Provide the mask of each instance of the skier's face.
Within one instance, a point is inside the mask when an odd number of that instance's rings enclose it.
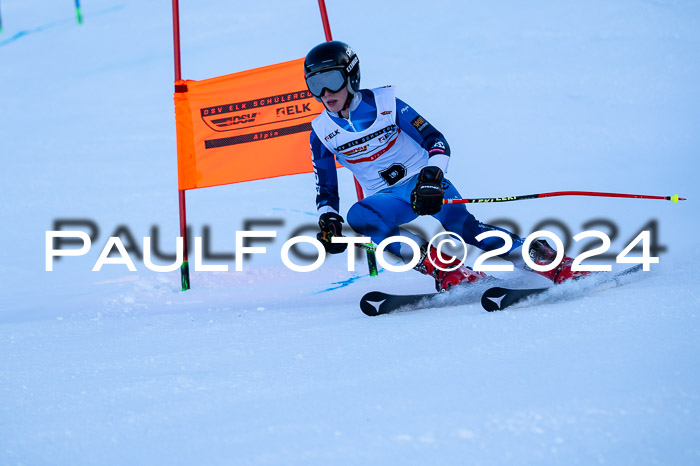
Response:
[[[341,111],[348,97],[348,93],[347,86],[346,86],[336,92],[332,92],[325,88],[321,99],[325,106],[327,110],[337,113],[337,112]]]

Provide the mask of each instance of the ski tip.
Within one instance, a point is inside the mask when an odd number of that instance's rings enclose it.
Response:
[[[481,304],[484,309],[489,312],[497,311],[502,309],[501,307],[503,299],[507,294],[508,290],[500,287],[494,287],[489,289],[482,294],[481,300]]]
[[[384,301],[386,301],[387,296],[385,293],[377,291],[367,292],[361,299],[360,304],[361,311],[368,316],[377,316],[383,313],[381,311],[381,306]]]

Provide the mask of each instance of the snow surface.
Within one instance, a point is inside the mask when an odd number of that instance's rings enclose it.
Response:
[[[315,273],[287,271],[278,256],[282,243],[297,227],[315,223],[313,175],[304,175],[188,192],[188,219],[198,237],[210,226],[212,252],[233,254],[236,234],[248,219],[282,223],[267,253],[246,260],[244,272],[231,271],[192,273],[192,291],[179,292],[179,272],[155,273],[138,260],[136,273],[119,264],[91,271],[109,235],[124,225],[138,243],[157,226],[162,250],[173,252],[178,226],[170,2],[141,0],[83,1],[84,25],[77,27],[71,1],[3,0],[0,42],[0,181],[3,191],[0,203],[0,464],[587,464],[700,464],[700,278],[698,156],[700,145],[700,3],[689,0],[430,2],[327,2],[334,37],[350,42],[360,55],[364,87],[396,84],[399,94],[446,134],[454,153],[449,176],[468,198],[575,189],[687,196],[686,203],[570,197],[471,207],[480,220],[511,219],[526,233],[544,219],[559,219],[575,234],[593,219],[608,219],[620,229],[611,249],[618,253],[650,219],[658,220],[659,242],[667,248],[649,273],[625,286],[500,313],[487,313],[476,303],[370,318],[359,312],[358,299],[370,289],[407,293],[431,291],[431,280],[414,273],[385,273],[367,278],[364,261],[348,273],[345,257],[332,257]],[[297,58],[324,38],[316,1],[241,2],[181,0],[184,78],[202,79]],[[57,219],[91,219],[101,229],[89,255],[58,260],[53,272],[45,272],[45,235]],[[355,193],[347,171],[341,171],[343,212],[348,210]]]

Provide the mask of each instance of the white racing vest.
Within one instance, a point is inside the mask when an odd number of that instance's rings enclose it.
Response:
[[[389,86],[371,90],[376,100],[377,116],[373,124],[366,130],[359,132],[347,131],[336,124],[325,110],[312,121],[312,127],[321,141],[335,156],[337,161],[352,172],[362,187],[365,195],[368,196],[388,187],[400,184],[416,174],[428,164],[428,153],[415,141],[398,128],[396,121],[396,102],[394,88]]]

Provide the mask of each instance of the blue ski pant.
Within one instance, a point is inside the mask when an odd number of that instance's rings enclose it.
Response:
[[[376,245],[390,236],[412,236],[398,226],[411,222],[419,216],[412,209],[410,199],[411,192],[415,187],[418,174],[401,185],[385,189],[354,204],[347,213],[347,221],[354,231],[364,236],[369,236]],[[468,244],[485,251],[489,251],[503,246],[503,239],[492,237],[479,241],[474,238],[485,231],[500,230],[511,236],[513,243],[511,250],[505,256],[522,245],[523,239],[501,228],[481,223],[469,212],[464,204],[446,204],[433,217],[439,221],[445,230],[457,234]],[[461,198],[459,192],[449,180],[445,179],[443,183],[445,199]],[[409,261],[411,257],[404,257],[400,241],[389,244],[386,250],[405,261]],[[417,242],[420,247],[429,240],[423,238],[423,244]]]

